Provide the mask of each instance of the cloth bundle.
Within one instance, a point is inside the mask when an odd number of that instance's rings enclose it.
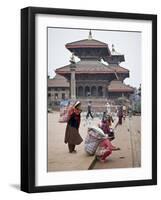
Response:
[[[69,106],[65,106],[60,108],[60,113],[59,122],[62,123],[67,123],[70,118],[70,114],[71,115],[73,111],[73,107],[71,105]]]
[[[96,127],[92,126],[94,127],[88,127],[88,131],[87,135],[85,139],[85,151],[90,155],[94,155],[99,144],[103,139],[107,138],[107,137],[104,133],[100,128]]]

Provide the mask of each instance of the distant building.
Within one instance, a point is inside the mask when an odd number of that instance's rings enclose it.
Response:
[[[128,86],[124,82],[125,78],[129,78],[129,70],[122,67],[120,65],[121,62],[125,61],[124,55],[119,53],[115,51],[113,44],[111,52],[107,44],[97,40],[93,39],[91,31],[89,33],[88,39],[77,41],[71,43],[67,43],[65,46],[73,55],[78,57],[81,60],[75,63],[74,60],[71,64],[55,69],[56,75],[53,79],[48,79],[48,97],[52,100],[50,101],[60,100],[64,98],[71,98],[72,84],[74,84],[75,89],[75,93],[73,92],[75,98],[84,99],[90,99],[93,101],[100,99],[115,99],[124,96],[128,98],[134,91],[133,87]],[[71,83],[71,77],[74,80]]]
[[[53,106],[60,102],[60,100],[65,99],[69,99],[70,95],[69,94],[69,82],[64,77],[57,74],[56,75],[53,79],[48,79],[48,104],[50,104],[50,106]]]

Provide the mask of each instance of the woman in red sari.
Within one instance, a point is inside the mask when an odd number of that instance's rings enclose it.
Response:
[[[68,144],[69,153],[76,153],[75,146],[80,144],[83,140],[79,133],[79,130],[81,117],[80,115],[81,111],[80,106],[81,104],[78,100],[74,105],[68,121],[66,129],[64,142]]]

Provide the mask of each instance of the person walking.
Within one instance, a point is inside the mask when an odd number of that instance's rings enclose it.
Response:
[[[118,109],[118,115],[117,113],[118,117],[118,124],[122,125],[123,111],[122,107],[121,105]]]
[[[126,107],[124,104],[123,109],[123,119],[125,120],[127,114]]]
[[[65,133],[65,137],[64,141],[67,145],[68,144],[69,153],[76,153],[75,146],[81,144],[81,143],[83,140],[79,133],[79,130],[81,118],[80,114],[82,110],[81,109],[80,107],[81,105],[80,101],[78,101],[74,104],[73,109],[73,111],[70,115],[69,120],[68,120],[66,129]]]
[[[88,119],[89,115],[93,120],[93,114],[92,116],[91,110],[92,104],[91,106],[92,102],[90,100],[88,103],[87,112],[86,119]]]

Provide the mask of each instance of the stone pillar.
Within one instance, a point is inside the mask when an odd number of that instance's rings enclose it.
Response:
[[[71,99],[76,99],[76,87],[75,74],[75,69],[71,67],[71,75],[70,88]]]
[[[76,98],[76,87],[75,72],[76,66],[74,58],[74,55],[72,55],[70,62],[71,62],[70,69],[71,73],[70,84],[70,91],[71,99],[75,100]]]

